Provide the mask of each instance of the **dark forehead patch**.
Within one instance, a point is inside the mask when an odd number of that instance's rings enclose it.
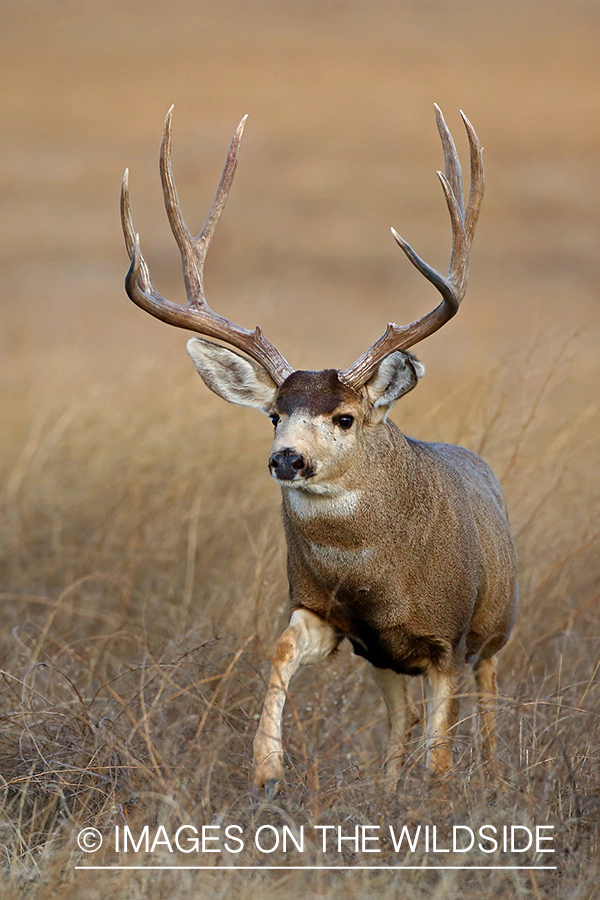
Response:
[[[305,410],[311,415],[329,415],[344,402],[357,402],[357,396],[355,392],[339,380],[337,370],[333,369],[319,371],[295,371],[282,383],[277,396],[276,405],[280,413],[288,415],[299,409]]]

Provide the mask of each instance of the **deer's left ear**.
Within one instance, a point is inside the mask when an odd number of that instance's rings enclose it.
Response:
[[[412,354],[406,351],[396,351],[382,360],[373,376],[366,384],[367,394],[374,408],[373,423],[384,421],[389,410],[398,399],[416,386],[418,380],[425,373],[425,369],[421,362]]]

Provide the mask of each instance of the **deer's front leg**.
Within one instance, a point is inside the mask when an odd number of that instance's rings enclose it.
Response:
[[[289,683],[299,666],[313,664],[327,656],[336,648],[341,639],[330,624],[315,614],[305,609],[299,609],[293,613],[288,627],[276,642],[271,658],[272,668],[268,690],[254,743],[254,782],[259,790],[266,789],[270,792],[283,777],[283,749],[281,735],[281,720]]]

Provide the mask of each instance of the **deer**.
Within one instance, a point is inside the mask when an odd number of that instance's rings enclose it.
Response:
[[[132,220],[127,169],[122,182],[121,219],[130,265],[124,287],[134,304],[164,322],[221,342],[192,337],[186,348],[206,387],[230,403],[257,408],[274,422],[274,438],[268,461],[269,472],[281,489],[289,587],[290,622],[272,648],[270,680],[253,746],[255,790],[270,797],[285,783],[282,718],[290,681],[299,668],[326,659],[348,638],[355,653],[367,661],[385,702],[389,738],[383,759],[385,776],[397,783],[407,757],[411,731],[417,719],[408,688],[410,677],[425,676],[427,688],[425,748],[428,771],[443,777],[453,772],[453,748],[460,707],[459,691],[468,665],[473,669],[476,684],[483,760],[487,772],[499,773],[495,717],[497,703],[496,656],[509,637],[517,613],[518,595],[515,548],[502,489],[489,466],[471,450],[446,443],[423,442],[405,435],[387,416],[396,402],[415,387],[426,370],[409,349],[435,332],[455,316],[467,288],[470,252],[484,190],[482,148],[473,126],[461,110],[470,150],[470,187],[465,204],[461,165],[451,133],[437,104],[434,109],[444,156],[445,173],[438,172],[450,218],[453,244],[446,278],[425,262],[393,228],[392,236],[414,266],[442,295],[438,305],[414,322],[401,326],[392,323],[361,357],[344,370],[302,371],[293,368],[257,326],[250,331],[215,313],[207,304],[203,284],[204,261],[233,183],[246,117],[241,120],[232,140],[215,198],[202,231],[194,238],[183,219],[172,170],[172,106],[166,117],[160,151],[160,172],[167,217],[181,255],[188,304],[184,307],[163,297],[154,286]]]

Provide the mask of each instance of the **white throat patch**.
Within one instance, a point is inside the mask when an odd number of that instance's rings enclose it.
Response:
[[[301,489],[290,489],[287,494],[291,508],[294,514],[303,519],[319,516],[348,517],[354,513],[358,505],[362,493],[359,489],[349,490],[338,489],[322,484]]]

